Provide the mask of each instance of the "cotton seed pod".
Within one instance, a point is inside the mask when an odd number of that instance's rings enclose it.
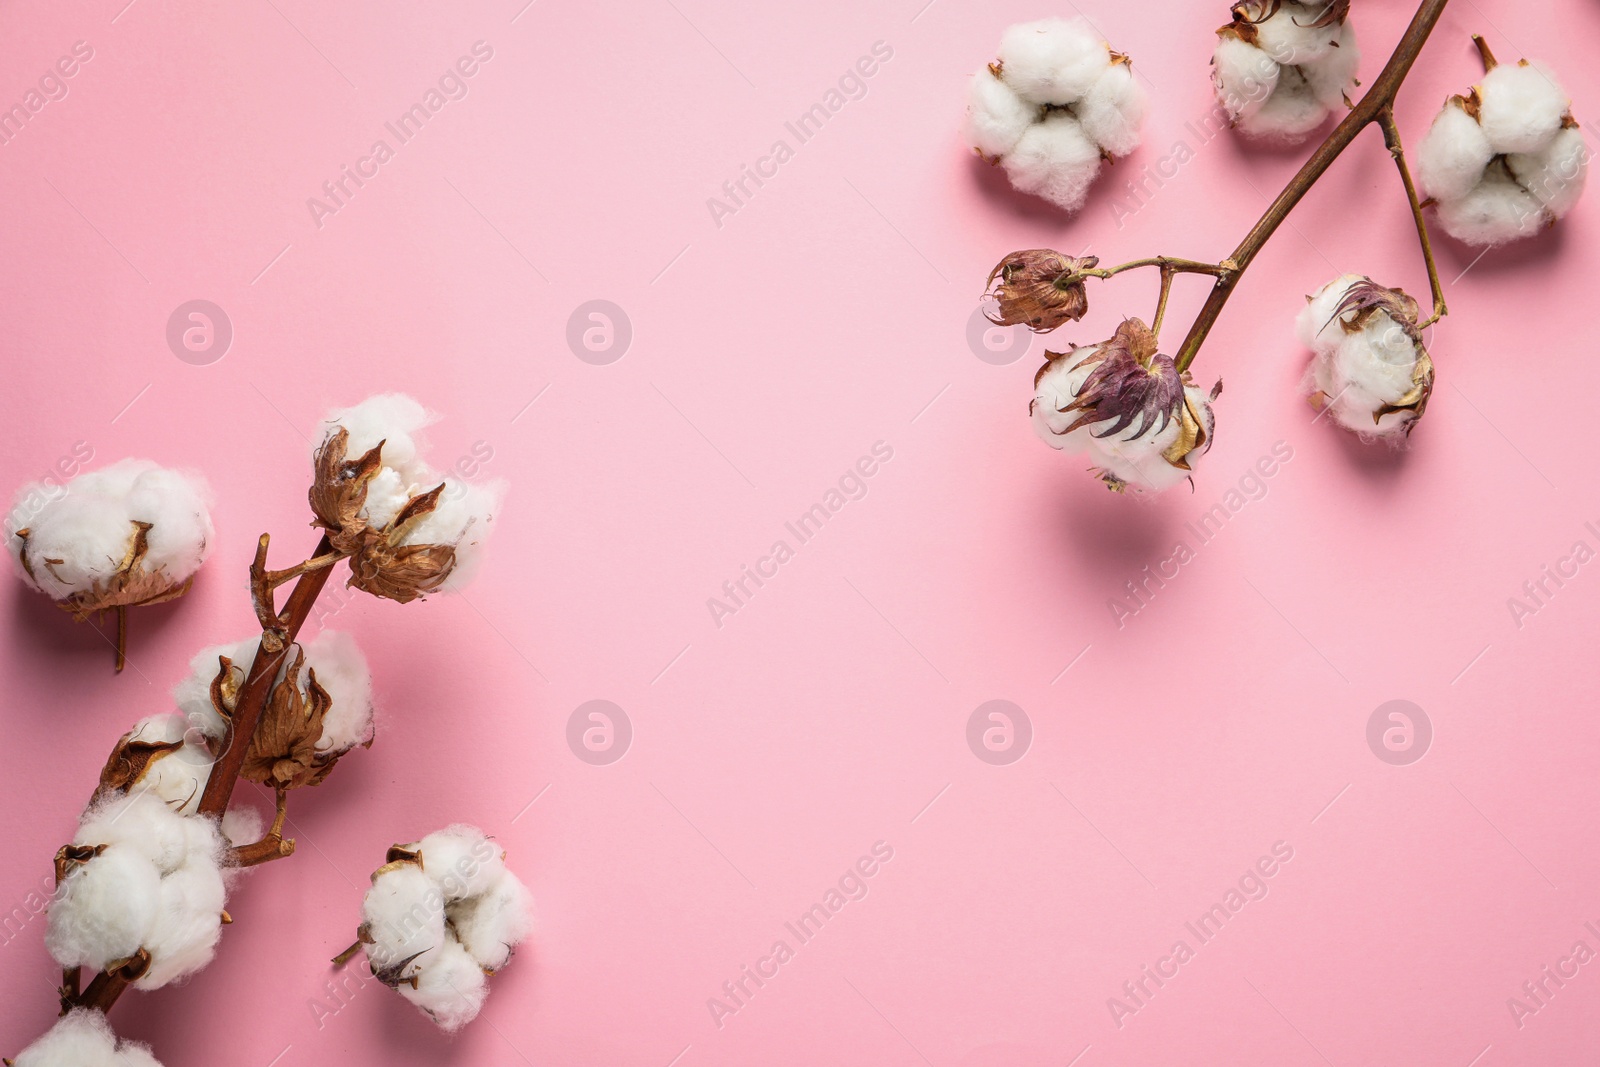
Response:
[[[1127,319],[1107,342],[1062,353],[1051,353],[1035,377],[1035,397],[1029,408],[1037,434],[1050,446],[1069,453],[1087,452],[1097,475],[1113,491],[1137,490],[1160,491],[1188,478],[1199,458],[1210,448],[1215,433],[1212,403],[1221,392],[1220,380],[1207,395],[1196,387],[1190,374],[1178,372],[1172,358],[1158,353],[1155,335],[1139,319]]]
[[[1134,78],[1129,57],[1112,49],[1085,19],[1050,18],[1011,26],[1003,34],[997,59],[977,71],[969,84],[965,137],[972,149],[989,164],[1002,166],[1015,189],[1042,197],[1071,213],[1080,210],[1103,161],[1132,152],[1140,144],[1140,130],[1147,104],[1144,87]]]
[[[8,519],[18,524],[8,529],[8,545],[25,580],[80,620],[99,610],[158,603],[182,595],[208,553],[214,534],[207,503],[209,491],[200,478],[140,460],[125,460],[84,474],[42,496],[36,486],[24,486]]]
[[[1402,290],[1383,287],[1363,276],[1343,275],[1310,296],[1297,324],[1301,340],[1314,353],[1306,384],[1310,401],[1317,410],[1329,413],[1337,423],[1367,439],[1384,438],[1395,444],[1407,438],[1423,415],[1434,386],[1434,365],[1422,342],[1418,303]]]
[[[1317,3],[1312,0],[1242,0],[1231,7],[1232,20],[1217,31],[1219,41],[1211,62],[1216,93],[1233,126],[1248,136],[1290,142],[1302,140],[1348,106],[1350,93],[1355,89],[1360,53],[1349,18],[1350,0]]]
[[[1571,212],[1585,188],[1591,152],[1571,111],[1571,100],[1548,66],[1523,60],[1499,65],[1480,43],[1488,70],[1482,82],[1465,94],[1450,97],[1416,148],[1418,181],[1444,230],[1460,241],[1480,248],[1537,235]]]
[[[434,419],[416,400],[400,394],[375,395],[350,408],[333,411],[323,420],[321,442],[314,451],[313,510],[335,549],[349,557],[350,586],[378,596],[404,602],[469,581],[480,559],[504,494],[502,482],[474,483],[436,472],[423,462],[421,433]]]
[[[1098,266],[1098,257],[1075,258],[1045,248],[1013,252],[995,267],[988,279],[988,295],[997,302],[996,312],[988,316],[992,322],[1002,326],[1024,325],[1036,332],[1049,332],[1068,322],[1080,320],[1088,309],[1085,272]]]
[[[335,960],[342,963],[361,950],[375,976],[398,992],[447,1032],[455,1031],[478,1015],[488,991],[487,980],[508,963],[517,944],[529,936],[533,923],[531,894],[504,864],[505,852],[479,829],[459,823],[425,836],[417,843],[392,845],[364,897],[356,944]]]
[[[298,644],[291,648],[281,677],[269,694],[240,772],[242,777],[278,788],[291,789],[318,785],[331,771],[345,751],[326,752],[318,749],[317,744],[324,731],[324,720],[332,706],[332,698],[317,681],[314,669],[309,670],[303,689],[299,680],[305,661],[305,650]],[[232,669],[225,663],[218,675],[219,683]]]

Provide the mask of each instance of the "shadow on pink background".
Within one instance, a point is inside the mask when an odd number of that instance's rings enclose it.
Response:
[[[1012,248],[1221,257],[1303,158],[1193,134],[1211,107],[1206,62],[1225,4],[1081,2],[1153,90],[1144,149],[1111,169],[1076,220],[1010,192],[958,142],[965,81],[1010,22],[1074,10],[947,0],[779,7],[684,0],[342,4],[96,0],[0,14],[0,105],[17,101],[79,40],[94,54],[0,154],[8,206],[4,483],[39,477],[82,441],[100,464],[129,454],[200,468],[216,487],[219,548],[185,601],[136,615],[128,672],[113,678],[104,639],[8,581],[0,621],[6,689],[3,828],[0,1050],[11,1055],[52,1021],[57,977],[28,909],[118,733],[160,709],[195,650],[251,631],[244,572],[262,530],[287,560],[307,550],[308,438],[326,408],[397,388],[439,410],[433,460],[481,454],[513,491],[482,576],[465,594],[405,608],[349,594],[316,623],[354,631],[372,662],[381,704],[378,742],[293,808],[298,855],[248,878],[217,961],[188,986],[123,1000],[112,1021],[173,1067],[195,1064],[927,1064],[944,1067],[1182,1063],[1540,1065],[1588,1062],[1600,1034],[1600,962],[1585,965],[1520,1020],[1506,1003],[1584,942],[1600,951],[1594,644],[1600,577],[1583,568],[1519,626],[1507,602],[1594,532],[1596,209],[1583,203],[1554,235],[1484,256],[1441,239],[1451,314],[1432,338],[1440,385],[1408,454],[1366,448],[1310,420],[1291,323],[1304,294],[1345,269],[1426,291],[1404,203],[1376,130],[1349,151],[1252,269],[1195,368],[1226,379],[1216,446],[1187,488],[1147,505],[1113,497],[1034,439],[1024,414],[1045,339],[1005,366],[977,359],[965,335],[987,269]],[[384,847],[457,819],[496,833],[536,895],[541,925],[468,1030],[452,1040],[375,983],[327,986]],[[1600,8],[1455,0],[1400,100],[1409,138],[1478,73],[1468,34],[1555,65],[1585,118],[1600,96],[1591,61]],[[490,53],[452,99],[331,213],[307,207],[478,42]],[[173,309],[198,298],[221,306],[235,335],[220,360],[178,360],[164,337]],[[632,723],[631,748],[606,766],[581,762],[566,743],[575,708],[614,700]],[[622,358],[597,366],[568,348],[568,317],[591,299],[620,306],[633,334]],[[1376,708],[1410,700],[1431,723],[1431,748],[1410,765],[1384,763],[1366,740]],[[1020,708],[1032,740],[1015,763],[984,762],[967,743],[974,709],[996,699]],[[1096,290],[1091,318],[1050,345],[1102,338],[1122,314],[1150,315],[1155,280],[1128,278]],[[853,99],[803,145],[786,129],[879,42],[890,54]],[[880,841],[893,856],[804,944],[787,930]],[[867,488],[803,545],[785,530],[877,447]],[[1369,81],[1412,12],[1411,3],[1357,0]],[[794,555],[720,620],[706,605],[782,539]],[[731,214],[707,205],[782,138],[793,154]],[[735,1006],[724,991],[782,939],[793,956]],[[1184,140],[1195,157],[1146,196],[1126,189]],[[1244,880],[1249,899],[1203,942],[1187,929]],[[1194,558],[1137,601],[1127,594],[1183,542]],[[1191,280],[1168,315],[1183,324],[1204,295]],[[1190,526],[1220,502],[1229,516],[1202,539]]]

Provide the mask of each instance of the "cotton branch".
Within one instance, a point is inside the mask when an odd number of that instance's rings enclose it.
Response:
[[[242,687],[224,739],[222,753],[213,765],[197,813],[219,818],[226,811],[252,739],[288,649],[298,635],[331,572],[331,563],[342,557],[333,552],[325,535],[310,560],[286,571],[270,572],[264,568],[268,537],[263,534],[250,572],[259,617],[262,602],[258,591],[265,589],[266,602],[270,607],[274,585],[289,581],[288,574],[296,581],[281,614],[269,612],[270,627],[265,627],[259,646]],[[77,992],[75,978],[63,991],[63,1011],[80,1006],[107,1012],[131,983],[138,980],[150,965],[147,954],[120,963],[95,977],[88,986]],[[250,866],[293,853],[294,842],[280,837],[286,815],[283,795],[280,789],[276,817],[268,834],[262,841],[232,852],[240,866]]]
[[[1244,273],[1287,216],[1365,127],[1391,113],[1397,93],[1450,0],[1424,0],[1387,63],[1366,94],[1313,154],[1225,262],[1236,269],[1219,277],[1174,359],[1180,372],[1191,365]],[[1442,302],[1436,289],[1436,307]]]
[[[1394,160],[1403,184],[1418,235],[1421,250],[1427,270],[1433,302],[1432,315],[1418,326],[1423,329],[1434,324],[1448,313],[1445,298],[1421,204],[1403,149],[1401,138],[1391,106],[1383,110],[1378,117],[1386,145]]]

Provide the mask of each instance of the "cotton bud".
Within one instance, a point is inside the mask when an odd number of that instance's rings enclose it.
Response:
[[[1000,326],[1026,325],[1035,332],[1048,332],[1068,322],[1080,320],[1088,309],[1084,272],[1096,268],[1098,257],[1075,258],[1047,249],[1014,252],[995,267],[988,279],[988,296],[996,302],[996,312],[988,317]]]
[[[1536,234],[1566,215],[1578,201],[1586,182],[1590,152],[1571,110],[1571,103],[1551,69],[1539,63],[1496,64],[1485,49],[1485,62],[1491,66],[1481,83],[1464,96],[1451,96],[1417,147],[1418,179],[1446,233],[1473,246],[1492,246]]]
[[[226,892],[224,873],[227,851],[215,820],[195,815],[183,816],[150,791],[112,792],[99,797],[86,812],[71,844],[63,847],[56,856],[57,891],[49,909],[45,945],[61,966],[120,972],[139,989],[155,989],[190,975],[209,963],[220,935]]]
[[[138,1042],[119,1041],[101,1012],[86,1008],[76,1008],[61,1017],[49,1031],[26,1048],[10,1063],[15,1067],[162,1067],[147,1047]]]
[[[1113,51],[1085,20],[1048,19],[1010,26],[1002,36],[998,60],[975,73],[969,86],[966,137],[973,149],[988,162],[1003,166],[1014,188],[1046,198],[1070,213],[1080,209],[1104,159],[1126,155],[1138,147],[1146,103],[1145,89],[1134,79],[1129,58]]]
[[[257,736],[263,740],[247,755],[247,765],[271,775],[271,766],[279,759],[290,761],[282,769],[290,781],[313,785],[330,770],[335,761],[356,747],[370,744],[374,731],[371,675],[355,639],[344,633],[324,630],[309,642],[293,647],[279,666]],[[248,669],[256,656],[259,638],[204,649],[193,658],[189,675],[174,688],[173,697],[190,731],[185,736],[219,753]],[[319,730],[313,735],[304,718],[314,705],[320,708]],[[269,719],[274,723],[270,746],[262,736]],[[288,680],[293,666],[294,681]]]
[[[1036,433],[1049,445],[1067,453],[1086,453],[1098,476],[1114,491],[1160,491],[1188,478],[1199,458],[1210,448],[1214,433],[1212,403],[1221,392],[1220,380],[1208,394],[1198,389],[1187,372],[1179,373],[1172,358],[1158,353],[1155,335],[1138,319],[1124,320],[1111,340],[1063,353],[1050,353],[1035,378],[1035,397],[1029,409]]]
[[[470,826],[458,825],[430,834],[413,844],[392,846],[364,899],[356,949],[364,951],[374,975],[412,1002],[445,1031],[455,1031],[478,1015],[487,994],[487,979],[507,964],[515,946],[532,932],[532,898],[522,883],[504,865],[504,852],[482,832]]]
[[[1408,436],[1424,412],[1434,384],[1434,366],[1422,342],[1417,302],[1401,290],[1385,288],[1360,275],[1346,274],[1321,288],[1301,311],[1297,325],[1300,339],[1313,353],[1307,384],[1313,406],[1332,415],[1334,421],[1366,438],[1385,438],[1396,444]]]
[[[1237,129],[1251,136],[1290,142],[1302,140],[1348,106],[1350,93],[1355,87],[1360,54],[1348,17],[1350,0],[1321,3],[1310,0],[1243,0],[1232,7],[1232,21],[1217,31],[1220,40],[1213,57],[1213,79],[1219,100]]]
[[[159,603],[183,596],[208,554],[214,533],[209,511],[209,489],[199,476],[163,468],[149,461],[128,459],[79,476],[63,485],[30,484],[21,488],[7,520],[6,540],[22,579],[80,621],[98,612]],[[119,632],[118,669],[122,668],[122,640]]]
[[[413,398],[387,393],[331,414],[323,421],[323,437],[314,454],[315,479],[309,495],[316,525],[324,529],[333,548],[350,557],[350,585],[380,597],[406,602],[447,587],[463,584],[475,569],[504,492],[500,483],[478,485],[436,473],[421,460],[419,434],[433,419]]]

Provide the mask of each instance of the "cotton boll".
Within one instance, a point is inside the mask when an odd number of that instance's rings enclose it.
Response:
[[[146,460],[127,459],[74,478],[62,489],[36,484],[21,488],[12,515],[29,514],[24,538],[14,529],[5,530],[7,545],[25,582],[59,601],[75,596],[96,600],[89,610],[111,605],[100,604],[107,583],[118,573],[134,542],[138,523],[147,523],[146,552],[139,566],[146,575],[161,575],[161,585],[176,589],[194,575],[209,553],[214,534],[209,512],[210,490],[198,475],[168,470]],[[34,507],[26,502],[44,497],[44,505]],[[158,590],[139,588],[140,599]]]
[[[1110,63],[1108,47],[1084,19],[1049,18],[1035,22],[1012,25],[1003,33],[999,51],[1002,77],[1024,99],[1036,104],[1068,105],[1081,98]]]
[[[1338,30],[1338,47],[1333,48],[1318,62],[1305,64],[1300,69],[1318,100],[1329,113],[1336,112],[1344,107],[1349,93],[1354,89],[1361,56],[1352,25],[1347,22]]]
[[[324,688],[332,699],[332,705],[324,718],[322,734],[316,744],[317,752],[342,752],[371,739],[373,716],[371,675],[366,660],[352,636],[337,631],[322,631],[316,638],[304,646],[307,663],[315,673],[318,684]]]
[[[182,868],[162,878],[159,887],[159,907],[153,926],[142,944],[151,954],[150,968],[134,985],[141,990],[154,990],[192,974],[207,965],[213,957],[221,929],[221,917],[226,895],[223,873],[211,859],[194,858]]]
[[[1497,153],[1526,153],[1539,151],[1560,127],[1570,102],[1551,70],[1542,63],[1512,64],[1500,64],[1487,73],[1479,89],[1481,101],[1479,121]]]
[[[326,751],[343,750],[366,741],[370,735],[372,716],[371,678],[364,657],[352,638],[339,632],[324,631],[303,646],[305,666],[316,672],[318,682],[334,702],[324,720],[324,732],[317,748]],[[219,656],[227,656],[243,679],[256,655],[260,638],[248,638],[242,641],[208,648],[191,659],[191,673],[173,690],[173,698],[192,729],[213,740],[225,737],[226,723],[212,704],[211,685],[219,671]],[[290,657],[286,656],[273,684],[282,684]],[[303,672],[299,681],[302,693],[308,692],[309,674]],[[208,751],[201,745],[193,759]]]
[[[1424,411],[1434,383],[1432,363],[1420,341],[1417,302],[1405,293],[1380,286],[1364,276],[1345,275],[1323,287],[1300,313],[1297,329],[1301,339],[1314,353],[1306,385],[1314,405],[1339,424],[1367,438],[1387,436],[1397,441],[1407,435]]]
[[[1325,26],[1314,26],[1328,6],[1321,3],[1301,3],[1287,0],[1272,17],[1256,24],[1259,47],[1280,65],[1291,66],[1320,62],[1344,45],[1339,33],[1350,24],[1331,23]]]
[[[1233,37],[1224,37],[1219,42],[1213,57],[1213,80],[1219,100],[1235,122],[1244,122],[1259,112],[1276,90],[1283,69],[1263,51],[1251,44]]]
[[[116,1054],[116,1038],[102,1013],[85,1008],[76,1008],[58,1020],[50,1030],[23,1050],[13,1061],[15,1067],[123,1067]]]
[[[1057,112],[1029,128],[1012,152],[1004,158],[1003,165],[1013,185],[1020,190],[1042,196],[1068,211],[1074,211],[1081,207],[1101,162],[1099,149],[1083,132],[1079,123],[1069,113]]]
[[[445,1032],[454,1032],[476,1017],[481,1009],[488,992],[486,978],[481,968],[458,942],[452,939],[446,941],[419,960],[419,975],[417,988],[402,984],[398,990],[406,999],[425,1012]]]
[[[445,941],[444,914],[442,896],[434,881],[414,864],[400,864],[378,873],[363,900],[364,926],[372,941],[363,947],[374,971],[382,971],[401,966],[410,958],[438,947]],[[415,971],[415,965],[408,965],[404,977]]]
[[[404,394],[393,393],[372,396],[352,407],[333,411],[321,422],[317,445],[339,425],[348,431],[347,452],[352,458],[361,456],[381,442],[384,446],[381,459],[384,466],[394,468],[404,475],[417,461],[420,449],[419,431],[436,420],[419,402]]]
[[[153,863],[132,844],[111,844],[102,853],[72,869],[58,888],[48,912],[46,948],[62,967],[85,966],[98,971],[137,952],[155,921],[159,903],[160,875]]]
[[[1023,99],[1004,81],[993,74],[987,67],[974,74],[969,87],[966,135],[969,144],[990,159],[1000,157],[1011,151],[1028,127],[1038,119],[1040,107]]]
[[[1436,215],[1447,233],[1461,241],[1478,246],[1492,246],[1535,234],[1545,225],[1546,217],[1543,205],[1507,175],[1491,167],[1481,183],[1462,199],[1439,201]]]
[[[1440,200],[1455,200],[1467,196],[1479,183],[1495,152],[1478,121],[1468,114],[1457,98],[1448,103],[1435,119],[1428,132],[1418,144],[1416,150],[1419,183],[1425,196]]]
[[[505,872],[502,849],[475,827],[458,824],[425,836],[414,848],[421,853],[424,871],[440,888],[446,901],[452,901],[481,894],[496,884]]]
[[[1118,156],[1130,154],[1140,143],[1140,128],[1146,111],[1147,93],[1134,76],[1130,63],[1115,63],[1103,72],[1078,105],[1076,111],[1084,133],[1106,151]]]
[[[533,902],[531,894],[519,879],[509,871],[503,871],[495,883],[481,894],[453,905],[450,911],[451,922],[457,938],[482,969],[491,972],[499,971],[509,961],[513,948],[531,933],[533,926]]]
[[[1535,153],[1510,155],[1507,159],[1507,166],[1517,182],[1545,207],[1554,218],[1564,217],[1578,201],[1585,186],[1590,152],[1578,127],[1561,129],[1544,149]]]
[[[404,545],[431,544],[449,544],[455,546],[455,563],[446,582],[445,589],[461,589],[472,580],[481,564],[485,548],[506,491],[503,480],[479,484],[460,481],[445,478],[445,489],[433,511],[423,516],[408,528],[400,543]]]

